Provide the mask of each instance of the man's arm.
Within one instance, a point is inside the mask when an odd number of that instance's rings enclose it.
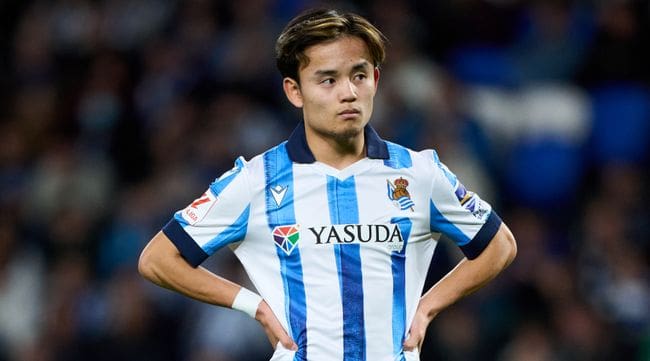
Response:
[[[517,248],[514,237],[506,225],[502,223],[499,229],[483,252],[476,258],[472,260],[464,259],[460,261],[458,265],[427,291],[420,300],[410,331],[410,336],[404,341],[404,350],[411,351],[416,347],[421,348],[428,325],[439,312],[465,296],[479,289],[491,280],[511,263],[516,256]]]
[[[192,268],[182,257],[177,248],[163,232],[159,232],[150,241],[141,254],[138,265],[138,270],[144,278],[160,286],[180,293],[184,295],[206,303],[224,307],[232,307],[234,301],[241,288],[241,286],[216,275],[203,267]],[[279,340],[286,349],[295,349],[295,345],[275,316],[266,302],[262,301],[258,307],[255,317],[262,325],[274,348]]]

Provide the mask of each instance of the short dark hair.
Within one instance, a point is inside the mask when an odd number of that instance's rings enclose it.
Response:
[[[290,21],[278,37],[275,48],[277,66],[283,77],[289,77],[299,81],[298,74],[300,68],[308,65],[309,61],[304,52],[309,47],[321,43],[335,40],[343,36],[356,36],[363,40],[368,48],[374,66],[378,67],[383,61],[385,57],[385,47],[386,37],[366,19],[354,13],[340,13],[336,10],[326,9],[307,10]]]

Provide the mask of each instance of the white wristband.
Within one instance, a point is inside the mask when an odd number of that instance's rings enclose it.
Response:
[[[249,290],[243,287],[242,287],[235,298],[232,304],[231,308],[236,310],[241,311],[249,315],[250,317],[255,318],[258,307],[262,300],[260,296]]]

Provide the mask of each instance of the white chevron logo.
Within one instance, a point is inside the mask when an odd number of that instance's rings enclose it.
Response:
[[[273,197],[278,207],[280,206],[282,202],[288,188],[288,186],[283,187],[279,185],[274,186],[276,187],[270,187],[270,190]]]

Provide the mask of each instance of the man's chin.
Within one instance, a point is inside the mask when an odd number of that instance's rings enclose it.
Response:
[[[341,130],[333,133],[332,136],[336,139],[340,141],[345,141],[350,140],[357,137],[361,134],[363,133],[363,127],[362,127],[356,125],[352,126],[345,127],[345,129],[341,129]]]

